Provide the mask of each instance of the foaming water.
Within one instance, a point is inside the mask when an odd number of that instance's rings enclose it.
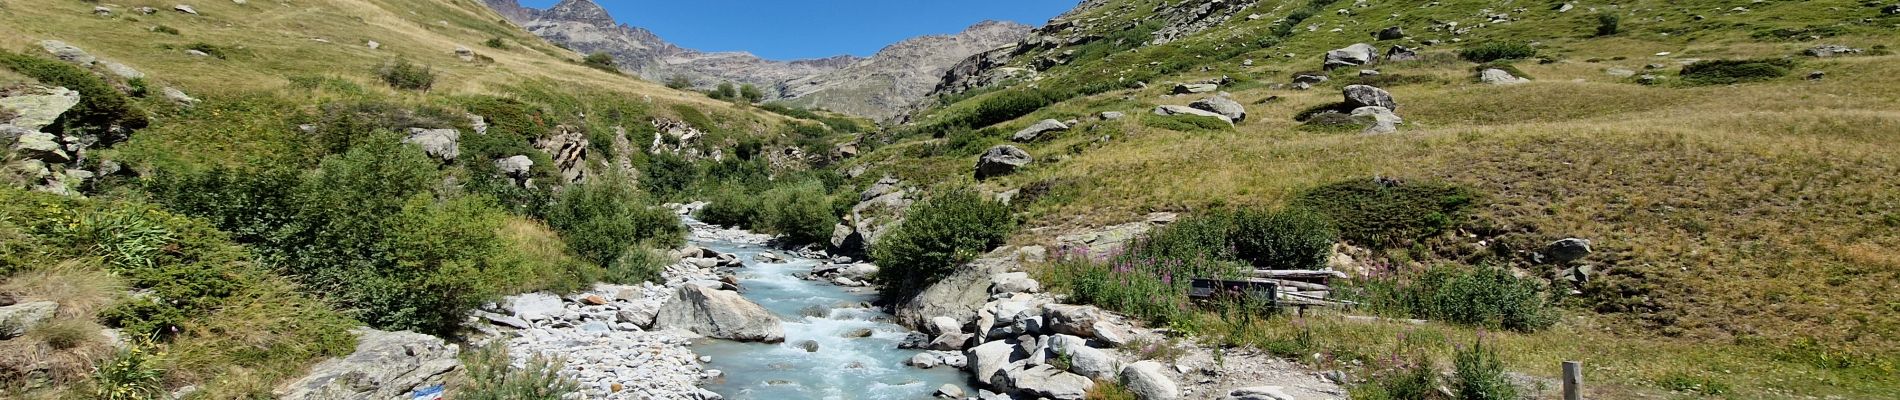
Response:
[[[896,348],[909,330],[892,323],[889,315],[864,304],[874,300],[874,296],[825,283],[799,279],[793,274],[807,272],[819,262],[782,254],[793,261],[784,263],[755,262],[755,255],[768,250],[757,246],[719,241],[695,240],[695,245],[738,255],[747,267],[736,272],[744,287],[743,296],[782,317],[787,340],[779,344],[742,343],[707,339],[693,346],[697,354],[713,357],[707,368],[723,370],[725,380],[706,386],[729,399],[926,399],[943,384],[954,384],[967,390],[965,375],[953,368],[917,369],[903,363],[920,351]],[[806,341],[816,342],[817,352],[808,352],[803,345]],[[869,329],[869,337],[858,337]]]

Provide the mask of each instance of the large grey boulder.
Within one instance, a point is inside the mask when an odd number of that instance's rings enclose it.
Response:
[[[1410,48],[1400,45],[1393,45],[1385,54],[1385,58],[1388,62],[1407,61],[1415,61],[1421,58],[1415,49]]]
[[[1558,263],[1563,263],[1577,260],[1589,255],[1592,251],[1591,247],[1592,242],[1586,239],[1574,238],[1567,238],[1548,244],[1542,254],[1550,261]]]
[[[1018,142],[1031,142],[1036,140],[1046,133],[1065,131],[1071,128],[1062,122],[1052,119],[1045,119],[1017,132],[1012,136],[1011,140]]]
[[[967,350],[968,366],[975,380],[986,385],[993,384],[993,378],[1013,361],[1026,358],[1026,354],[1021,353],[1016,346],[1004,341],[992,341]]]
[[[530,293],[511,297],[508,302],[508,309],[514,317],[532,321],[539,320],[545,320],[557,317],[564,312],[564,307],[561,299],[551,294],[543,293]]]
[[[454,129],[438,129],[410,128],[410,135],[402,142],[415,144],[423,149],[428,155],[437,158],[446,163],[454,160],[459,154],[459,142],[460,132]]]
[[[1123,367],[1117,358],[1106,351],[1087,346],[1087,340],[1076,336],[1058,334],[1050,336],[1050,344],[1049,349],[1053,357],[1068,359],[1069,365],[1069,371],[1078,374],[1094,379],[1103,380],[1114,380]]]
[[[734,292],[717,290],[696,285],[683,285],[676,290],[674,298],[663,305],[653,324],[656,329],[666,329],[679,330],[714,338],[772,343],[782,342],[785,336],[781,321],[769,311]]]
[[[308,375],[289,384],[276,394],[284,400],[387,399],[407,398],[416,389],[445,383],[447,375],[459,369],[458,347],[433,336],[409,332],[386,332],[363,328],[353,331],[358,340],[356,350],[347,357],[327,360],[313,367]]]
[[[1376,55],[1376,51],[1370,44],[1358,43],[1347,47],[1326,52],[1323,68],[1329,70],[1345,67],[1365,65],[1374,62]]]
[[[1190,83],[1186,84],[1177,84],[1171,91],[1172,94],[1187,94],[1206,93],[1213,92],[1219,89],[1219,85],[1211,83]]]
[[[1139,399],[1148,400],[1174,400],[1180,398],[1180,391],[1176,384],[1163,372],[1164,366],[1156,361],[1140,361],[1129,365],[1122,370],[1121,379],[1127,389]]]
[[[533,164],[533,160],[524,155],[517,155],[506,158],[495,160],[495,164],[499,171],[520,182],[525,181],[530,175]]]
[[[1383,107],[1389,110],[1396,110],[1398,105],[1389,92],[1377,87],[1366,85],[1349,85],[1342,89],[1346,109],[1353,109],[1371,106]]]
[[[90,67],[97,62],[97,58],[89,54],[81,49],[61,41],[55,40],[43,40],[38,43],[44,50],[60,60],[86,67]]]
[[[902,325],[922,329],[935,317],[944,317],[957,321],[975,321],[979,310],[983,308],[990,298],[993,274],[1007,271],[1016,263],[1010,248],[1006,247],[994,251],[960,268],[896,307],[895,314]],[[982,334],[986,330],[976,330],[975,334]]]
[[[1154,111],[1154,115],[1165,116],[1183,116],[1206,117],[1215,118],[1227,123],[1232,124],[1233,120],[1222,114],[1186,106],[1174,105],[1163,105],[1157,107]]]
[[[1243,122],[1247,116],[1247,112],[1244,106],[1230,98],[1226,96],[1215,96],[1193,102],[1189,106],[1196,109],[1212,112],[1226,117],[1230,122],[1235,123]]]
[[[998,145],[987,150],[979,159],[975,167],[975,175],[977,179],[985,179],[991,177],[1007,175],[1013,173],[1018,169],[1032,162],[1033,158],[1029,153],[1017,147],[1008,145]]]
[[[1030,398],[1044,398],[1056,400],[1081,400],[1094,385],[1094,381],[1086,377],[1065,371],[1049,365],[1037,365],[1028,367],[1016,366],[999,373],[995,384],[1006,391]]]
[[[1397,132],[1397,125],[1402,124],[1404,120],[1388,109],[1375,106],[1367,106],[1354,109],[1350,114],[1350,118],[1364,127],[1362,134],[1388,134]]]
[[[79,92],[61,87],[29,87],[0,98],[0,108],[8,111],[14,115],[10,121],[0,121],[0,124],[6,124],[29,130],[40,130],[56,121],[59,116],[70,110],[81,101]]]
[[[1803,54],[1808,56],[1822,58],[1844,55],[1863,53],[1862,49],[1853,48],[1839,45],[1822,45],[1806,49]]]
[[[1513,85],[1518,84],[1527,83],[1531,80],[1512,75],[1511,73],[1502,69],[1490,68],[1480,72],[1479,78],[1482,83],[1494,85]]]
[[[1396,26],[1392,26],[1373,33],[1373,35],[1376,39],[1381,41],[1402,39],[1407,36],[1401,27]]]
[[[1281,386],[1258,386],[1256,387],[1247,387],[1235,389],[1229,392],[1222,400],[1297,400],[1297,398],[1284,392]]]
[[[992,294],[1013,293],[1033,293],[1041,290],[1040,283],[1031,277],[1025,272],[1009,272],[1007,273],[1000,273],[991,275],[990,279],[991,287],[990,291]]]
[[[58,304],[50,301],[38,301],[11,305],[0,308],[0,340],[19,336],[43,323],[54,316],[58,309]]]
[[[1104,319],[1104,312],[1097,308],[1089,306],[1054,304],[1044,305],[1042,316],[1048,327],[1054,333],[1077,336],[1085,338],[1094,336],[1094,325],[1099,321]]]

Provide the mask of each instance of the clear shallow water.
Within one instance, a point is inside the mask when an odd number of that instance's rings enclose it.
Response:
[[[909,330],[889,322],[890,316],[874,308],[862,308],[856,304],[873,301],[872,293],[856,293],[828,283],[802,280],[792,274],[809,271],[819,261],[802,259],[776,252],[795,261],[775,264],[754,261],[754,256],[768,250],[757,246],[717,241],[694,240],[695,245],[738,255],[747,267],[736,272],[744,287],[743,296],[777,314],[784,322],[786,342],[777,344],[743,343],[719,340],[704,340],[693,346],[696,353],[713,358],[706,367],[723,371],[725,380],[706,387],[730,400],[823,399],[925,399],[946,383],[958,385],[970,393],[966,376],[956,369],[943,367],[926,370],[906,366],[904,362],[921,351],[896,348]],[[800,312],[810,306],[828,307],[827,317],[805,317]],[[818,352],[808,352],[799,345],[808,339],[819,344]],[[847,338],[847,334],[862,329],[871,329],[871,337]]]

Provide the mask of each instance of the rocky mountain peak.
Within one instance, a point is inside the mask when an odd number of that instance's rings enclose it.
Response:
[[[604,8],[590,0],[563,0],[542,13],[542,18],[555,19],[584,23],[606,29],[610,29],[619,25]]]

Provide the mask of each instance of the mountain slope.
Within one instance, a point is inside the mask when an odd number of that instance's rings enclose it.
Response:
[[[1894,73],[1893,27],[1900,23],[1888,4],[1847,1],[1774,2],[1650,1],[1499,6],[1497,2],[1195,1],[1089,0],[1017,44],[963,61],[912,124],[866,141],[874,150],[848,166],[917,183],[968,184],[1011,195],[1042,233],[1135,221],[1150,212],[1288,206],[1313,187],[1378,177],[1400,181],[1447,182],[1483,193],[1469,224],[1450,234],[1396,249],[1375,250],[1375,263],[1406,271],[1438,264],[1506,266],[1554,285],[1571,316],[1550,333],[1488,335],[1502,343],[1515,370],[1548,376],[1559,360],[1581,358],[1600,368],[1606,399],[1678,391],[1705,380],[1738,397],[1790,398],[1791,393],[1877,398],[1892,394],[1900,323],[1894,319],[1896,263],[1882,251],[1900,245],[1900,229],[1887,209],[1899,203],[1893,155],[1867,146],[1896,139],[1900,88],[1876,77]],[[1307,115],[1340,107],[1344,86],[1364,83],[1389,90],[1404,121],[1395,134],[1371,135],[1303,123]],[[1688,83],[1683,66],[1713,59],[1768,59],[1783,75],[1731,84]],[[1249,114],[1234,126],[1152,115],[1159,106],[1183,106],[1225,92]],[[1327,52],[1364,42],[1383,56],[1394,44],[1418,50],[1419,58],[1322,71]],[[1035,159],[1012,175],[974,180],[971,168],[988,148],[1017,145]],[[1460,53],[1491,43],[1527,43],[1536,55],[1485,65],[1461,59]],[[1580,266],[1547,261],[1544,246],[1569,236],[1592,239],[1595,251]],[[1380,336],[1415,328],[1341,324],[1321,337]],[[1069,130],[1013,141],[1012,134],[1046,119],[1077,122]],[[1514,86],[1481,83],[1478,68],[1492,68],[1532,79]],[[1803,54],[1820,45],[1845,45],[1865,52],[1822,58]],[[1301,91],[1292,79],[1303,72],[1330,78]],[[1181,84],[1217,83],[1215,92],[1191,93]],[[1473,331],[1440,326],[1429,330],[1469,339]],[[1402,37],[1378,41],[1375,33],[1398,26]],[[1620,348],[1662,349],[1668,356],[1620,352]],[[1620,28],[1598,36],[1603,20],[1620,21]],[[1393,345],[1381,340],[1350,352]],[[1018,241],[1047,241],[1030,233]]]
[[[723,82],[752,84],[768,91],[768,100],[785,99],[801,105],[826,108],[881,120],[893,117],[921,97],[949,66],[967,56],[1017,41],[1030,27],[1008,22],[983,22],[953,35],[934,35],[910,39],[890,46],[868,59],[847,55],[818,59],[786,61],[765,60],[745,52],[705,52],[679,47],[644,29],[615,22],[603,8],[589,0],[565,0],[546,10],[527,9],[514,0],[486,0],[488,5],[527,30],[556,43],[584,53],[602,52],[613,56],[621,67],[655,82],[684,76],[701,88],[710,88]]]

